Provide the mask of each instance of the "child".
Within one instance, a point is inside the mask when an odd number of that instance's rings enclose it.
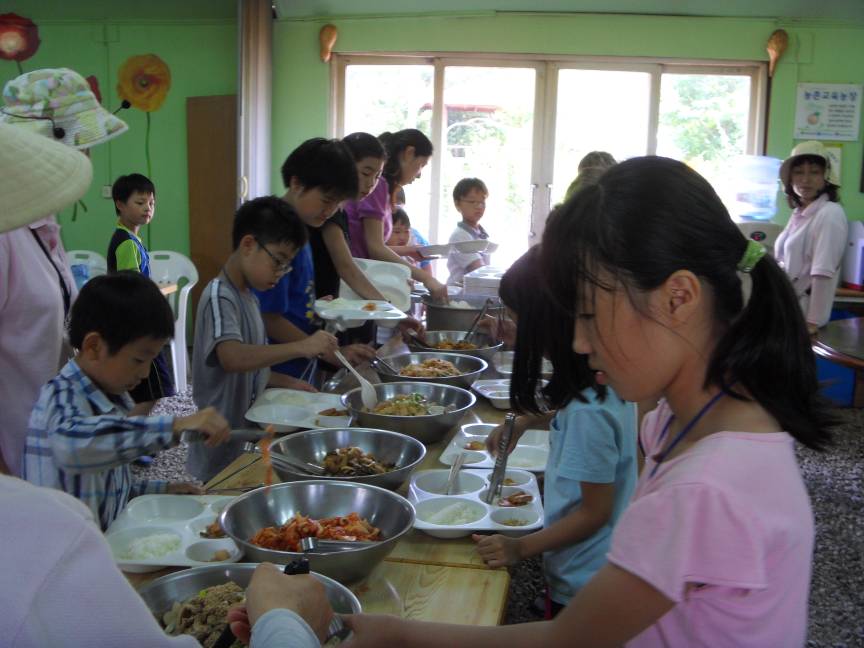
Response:
[[[338,140],[314,138],[304,142],[288,156],[281,170],[286,192],[282,198],[287,208],[302,224],[307,236],[310,230],[321,228],[334,214],[344,200],[356,197],[358,193],[358,177],[354,159],[346,146]],[[317,330],[314,310],[315,292],[315,270],[311,245],[305,244],[299,249],[291,272],[281,278],[277,285],[268,290],[257,293],[268,337],[275,342],[301,342]],[[296,379],[312,373],[314,361],[282,362],[273,367],[273,372]],[[373,358],[374,350],[364,345],[350,345],[341,349],[345,357],[354,363]],[[340,363],[332,353],[337,347],[336,338],[322,332],[331,342],[323,354],[332,365]],[[287,385],[315,391],[309,384],[294,380]]]
[[[775,242],[775,257],[790,277],[811,334],[828,322],[840,276],[839,270],[846,247],[848,224],[844,210],[839,204],[838,191],[840,180],[837,173],[831,166],[825,146],[821,142],[809,141],[797,145],[781,166],[780,175],[792,214],[786,227]]]
[[[556,615],[605,563],[613,529],[631,496],[637,480],[635,406],[623,402],[611,389],[596,384],[584,357],[573,354],[568,341],[574,326],[573,316],[558,310],[538,280],[540,276],[540,246],[535,246],[513,264],[501,280],[500,297],[517,323],[513,373],[510,390],[513,408],[524,413],[516,419],[513,445],[527,428],[546,427],[551,419],[549,459],[545,470],[544,491],[545,529],[520,537],[473,535],[479,553],[489,567],[517,564],[522,559],[541,554],[548,588],[547,618]],[[541,387],[541,364],[544,356],[551,358],[555,370],[548,386]],[[502,425],[490,435],[486,445],[495,451]],[[546,414],[551,406],[559,410],[556,415]]]
[[[596,185],[583,189],[549,220],[543,239],[543,261],[554,297],[575,311],[574,351],[586,355],[599,383],[612,386],[620,397],[635,403],[662,394],[659,408],[646,417],[640,436],[647,456],[635,493],[613,534],[608,561],[552,622],[484,628],[421,623],[392,618],[355,616],[347,618],[354,635],[352,646],[558,646],[803,646],[806,636],[808,595],[814,536],[812,510],[796,461],[794,440],[818,449],[829,441],[827,429],[833,422],[819,399],[814,360],[805,323],[788,279],[761,245],[742,236],[711,186],[693,170],[672,159],[650,157],[629,159],[606,172]]]
[[[135,270],[146,277],[150,277],[149,254],[139,236],[140,227],[150,224],[155,213],[155,186],[147,177],[140,174],[132,174],[118,177],[112,188],[112,196],[118,218],[117,227],[110,241],[107,255],[108,273],[120,270]],[[136,413],[149,414],[155,402],[161,398],[174,396],[176,391],[163,349],[152,362],[148,377],[129,392],[135,403],[140,405]],[[152,457],[143,456],[136,459],[136,464],[146,465],[152,462]]]
[[[455,185],[453,192],[454,203],[462,218],[450,237],[449,244],[484,239],[488,239],[488,233],[479,223],[485,212],[488,191],[485,184],[479,178],[464,178]],[[490,255],[486,253],[467,253],[461,252],[454,248],[450,252],[448,258],[448,269],[450,273],[448,285],[461,284],[465,275],[485,265],[489,265]]]
[[[332,336],[321,331],[296,343],[268,345],[257,299],[252,289],[262,291],[274,287],[281,277],[291,271],[291,261],[307,241],[306,230],[302,222],[285,202],[273,196],[259,198],[243,204],[236,213],[232,231],[233,251],[217,277],[209,282],[202,292],[197,310],[192,365],[195,403],[199,408],[214,406],[224,414],[233,428],[245,425],[245,413],[267,386],[282,387],[290,385],[268,370],[271,365],[298,357],[313,358],[331,349]],[[200,443],[190,443],[187,464],[188,471],[203,481],[209,480],[242,453],[243,441],[230,441],[218,448],[206,447]]]
[[[131,498],[146,492],[198,493],[201,489],[188,483],[168,484],[156,481],[133,483],[129,465],[136,457],[170,447],[185,429],[199,430],[206,436],[208,445],[216,445],[228,439],[229,429],[226,420],[211,407],[178,419],[170,416],[128,416],[134,406],[127,392],[148,375],[151,362],[173,334],[173,316],[166,300],[154,283],[137,273],[122,271],[116,274],[94,277],[83,287],[71,311],[70,340],[77,353],[54,378],[43,387],[30,419],[28,435],[24,451],[23,477],[34,484],[57,488],[80,498],[91,510],[103,529],[107,528]]]
[[[565,193],[564,201],[568,200],[580,190],[589,184],[594,184],[605,171],[613,166],[617,163],[613,156],[609,153],[604,151],[592,151],[585,155],[579,162],[576,177],[571,183]]]
[[[392,217],[393,227],[391,235],[385,243],[390,248],[403,247],[411,245],[411,225],[410,220],[406,212],[400,207],[396,207],[392,212]],[[412,256],[401,255],[401,258],[412,265],[418,265],[417,259]]]

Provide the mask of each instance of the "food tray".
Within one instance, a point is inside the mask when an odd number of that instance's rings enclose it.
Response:
[[[321,319],[330,320],[341,318],[351,327],[351,323],[356,322],[362,323],[366,321],[397,321],[407,318],[407,315],[388,302],[379,300],[356,300],[340,298],[332,301],[318,299],[315,303],[315,311]],[[374,305],[375,309],[364,309],[369,305]]]
[[[132,499],[109,527],[105,536],[110,546],[116,563],[124,571],[138,573],[153,571],[169,566],[205,566],[236,562],[241,558],[242,552],[230,537],[219,539],[208,539],[200,537],[199,532],[215,521],[224,507],[234,498],[230,496],[184,495],[153,494],[140,496]],[[121,557],[133,540],[157,533],[176,534],[180,539],[180,547],[165,555],[147,559],[129,559]],[[230,557],[222,561],[210,561],[215,551],[224,549],[230,553]]]
[[[290,432],[302,428],[347,427],[350,423],[350,416],[336,417],[322,416],[317,413],[332,408],[343,409],[339,395],[320,393],[305,392],[296,390],[275,388],[266,390],[256,400],[246,413],[246,419],[263,427],[272,425],[275,432]]]
[[[481,423],[464,425],[444,450],[439,459],[441,463],[450,466],[461,451],[468,455],[464,466],[471,469],[482,468],[494,468],[495,458],[485,450],[470,450],[465,448],[466,443],[473,441],[485,442],[486,437],[498,426],[492,424]],[[508,468],[523,470],[538,473],[544,472],[550,451],[548,430],[534,429],[528,429],[522,436],[514,449],[508,457]]]
[[[480,380],[474,382],[472,389],[480,395],[488,399],[495,408],[505,410],[510,409],[509,391],[510,387],[510,378],[504,379]]]
[[[354,258],[354,262],[363,272],[376,289],[396,308],[407,312],[411,307],[409,283],[411,277],[409,267],[400,263]],[[339,295],[344,299],[362,300],[361,296],[353,291],[351,287],[340,279]]]
[[[452,247],[452,244],[436,244],[419,247],[417,251],[420,255],[425,258],[439,257],[448,255]]]
[[[528,471],[507,469],[504,477],[514,480],[515,485],[503,487],[502,494],[506,495],[520,489],[534,496],[532,503],[517,507],[504,507],[486,504],[483,498],[492,470],[464,470],[459,472],[459,495],[445,496],[439,494],[446,484],[449,470],[428,470],[415,473],[411,479],[408,498],[415,508],[416,513],[414,528],[435,537],[444,538],[458,538],[480,531],[493,531],[507,535],[517,536],[541,528],[544,523],[544,513],[537,481],[534,475]],[[440,525],[427,522],[423,519],[454,503],[466,503],[476,511],[478,518],[473,522],[460,525]],[[519,526],[500,524],[500,520],[519,519],[525,523]]]
[[[502,351],[496,353],[492,363],[496,371],[502,375],[510,378],[513,372],[514,351]],[[543,358],[541,368],[541,375],[545,378],[551,378],[554,370],[552,363],[549,359]]]

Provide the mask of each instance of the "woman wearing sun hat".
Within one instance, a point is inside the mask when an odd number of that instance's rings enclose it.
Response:
[[[812,335],[828,322],[840,275],[839,271],[847,241],[848,224],[845,213],[838,201],[839,178],[822,143],[817,141],[807,141],[797,145],[780,167],[780,176],[788,202],[793,211],[789,221],[775,243],[775,257],[791,278]]]
[[[39,214],[40,219],[32,222],[4,214],[3,223],[9,231],[0,234],[0,390],[0,453],[11,474],[19,475],[29,416],[42,385],[56,374],[71,352],[65,341],[65,318],[78,292],[60,236],[60,228],[50,209]],[[128,126],[101,106],[84,78],[70,69],[43,69],[24,74],[6,83],[0,108],[0,124],[7,124],[4,133],[13,131],[33,133],[75,149],[88,149],[125,132]],[[28,175],[17,171],[12,176],[4,172],[4,188],[30,190]],[[64,184],[45,192],[44,200],[70,189]],[[65,202],[54,207],[53,212],[69,203]],[[2,148],[7,147],[8,137],[4,136]],[[11,176],[17,179],[15,185],[9,185]],[[22,225],[11,229],[16,222]]]

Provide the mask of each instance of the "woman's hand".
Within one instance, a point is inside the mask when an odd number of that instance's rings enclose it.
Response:
[[[435,302],[442,303],[449,303],[449,297],[446,285],[443,284],[430,275],[428,278],[423,281],[424,285],[429,291],[431,299]]]
[[[532,417],[524,416],[517,416],[514,424],[513,433],[511,436],[510,443],[507,449],[508,456],[515,447],[521,437],[527,429],[529,424],[533,422]],[[493,456],[497,455],[499,441],[504,431],[505,424],[498,424],[490,433],[486,439],[486,448]]]

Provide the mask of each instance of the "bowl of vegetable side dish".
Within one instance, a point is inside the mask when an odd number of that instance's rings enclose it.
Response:
[[[420,382],[396,382],[373,385],[379,402],[374,411],[368,411],[363,406],[359,387],[342,395],[342,402],[351,412],[355,421],[362,427],[390,430],[413,437],[424,443],[433,443],[439,441],[457,424],[472,405],[476,402],[476,398],[470,391],[449,385]]]
[[[396,432],[374,429],[345,427],[302,431],[285,437],[273,443],[270,450],[289,456],[297,462],[305,462],[318,465],[325,469],[325,475],[314,478],[325,480],[336,480],[375,485],[392,490],[398,489],[409,477],[425,456],[426,448],[419,440]],[[295,472],[280,464],[274,464],[275,473],[284,481],[305,480],[310,478],[308,473]]]
[[[315,553],[304,554],[309,559],[311,569],[344,583],[360,581],[391,552],[400,538],[411,530],[414,522],[414,507],[405,498],[388,490],[371,485],[341,481],[311,480],[281,483],[257,489],[236,498],[228,504],[220,517],[220,524],[225,531],[245,553],[247,560],[283,564],[304,556],[299,547],[300,538],[313,536],[323,541],[330,540],[342,541],[338,547],[327,547],[325,541]]]
[[[244,599],[244,591],[259,563],[237,563],[228,565],[196,567],[167,575],[155,580],[143,587],[138,592],[167,634],[174,636],[185,634],[192,635],[204,646],[211,645],[226,627],[225,616],[229,607]],[[352,614],[361,612],[361,606],[355,595],[346,587],[330,578],[317,573],[312,573],[324,586],[330,604],[336,614]]]

